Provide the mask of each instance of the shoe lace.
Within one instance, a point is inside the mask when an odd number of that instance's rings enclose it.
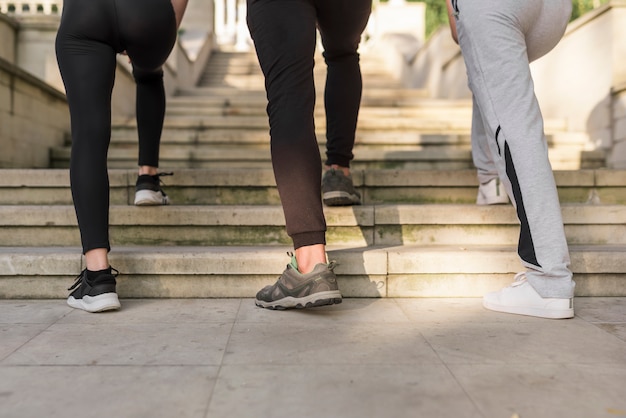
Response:
[[[73,285],[66,290],[70,291],[73,290],[82,284],[83,281],[87,274],[87,269],[85,269],[75,278],[75,282],[72,284]],[[115,278],[119,275],[119,271],[111,266],[111,273]]]
[[[513,284],[512,282],[511,287],[514,287],[519,286],[526,282],[527,279],[526,278],[525,272],[518,272],[514,277]]]
[[[156,180],[159,182],[159,185],[166,185],[161,178],[162,177],[168,176],[172,176],[175,174],[172,172],[160,172],[152,176]]]

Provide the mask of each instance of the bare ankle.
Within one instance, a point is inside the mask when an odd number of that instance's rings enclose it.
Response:
[[[295,255],[298,266],[298,271],[303,274],[309,273],[314,269],[317,264],[326,264],[327,261],[325,249],[325,245],[321,244],[315,244],[313,245],[301,247],[295,250]]]
[[[350,175],[350,168],[337,165],[338,164],[332,164],[331,166],[327,165],[325,166],[325,170],[328,171],[332,169],[339,171],[340,171],[347,177],[351,176]]]
[[[141,175],[149,175],[153,176],[157,174],[158,170],[158,168],[157,167],[149,166],[141,166],[140,165],[138,174]]]

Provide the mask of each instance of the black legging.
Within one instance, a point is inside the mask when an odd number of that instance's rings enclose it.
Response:
[[[315,92],[313,72],[316,41],[316,26],[320,32],[328,71],[325,88],[325,102],[327,125],[327,165],[335,164],[346,167],[350,165],[361,98],[362,86],[358,49],[361,35],[366,26],[371,10],[371,0],[248,0],[247,22],[265,80],[268,102],[267,112],[269,117],[273,168],[286,219],[287,232],[297,248],[308,245],[325,244],[326,225],[321,200],[321,158],[315,134],[314,116]]]
[[[111,131],[111,96],[114,83],[116,66],[116,54],[126,51],[133,65],[133,73],[137,86],[136,102],[139,143],[139,155],[138,164],[158,167],[160,141],[165,109],[165,98],[162,67],[172,49],[176,39],[176,23],[174,10],[169,0],[65,0],[61,21],[56,40],[56,51],[58,63],[66,91],[71,118],[72,147],[70,166],[71,189],[82,241],[83,252],[98,248],[110,249],[108,228],[109,224],[109,184],[107,168],[107,157]]]

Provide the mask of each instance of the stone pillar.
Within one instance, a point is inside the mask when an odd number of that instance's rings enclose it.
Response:
[[[26,71],[37,77],[59,90],[65,92],[56,59],[55,46],[54,47],[56,35],[60,21],[60,15],[20,14],[22,15],[14,15],[19,24],[17,39],[16,58],[16,65]]]
[[[15,48],[15,42],[17,30],[17,22],[13,19],[4,14],[0,13],[0,39],[3,39],[0,43],[0,58],[4,59],[12,64],[15,64],[16,55]]]

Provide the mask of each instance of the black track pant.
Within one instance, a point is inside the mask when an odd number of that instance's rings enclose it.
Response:
[[[261,68],[264,74],[267,94],[273,168],[286,219],[287,232],[293,240],[295,249],[305,245],[324,244],[326,227],[322,206],[320,184],[322,163],[315,134],[314,116],[315,92],[313,72],[316,41],[316,26],[319,30],[324,48],[324,56],[328,69],[325,91],[325,102],[327,125],[327,164],[349,167],[351,159],[362,88],[362,81],[357,50],[361,35],[366,26],[371,10],[371,0],[248,0],[247,20]]]
[[[56,40],[56,53],[68,100],[71,118],[72,146],[70,168],[71,189],[81,235],[83,252],[98,248],[110,249],[108,229],[109,217],[109,185],[107,169],[107,156],[111,131],[111,96],[114,83],[116,66],[116,54],[126,51],[132,62],[134,76],[137,86],[137,120],[139,140],[139,165],[158,166],[160,141],[165,109],[165,98],[162,67],[172,49],[176,39],[176,23],[174,10],[169,0],[65,0],[62,17]]]

